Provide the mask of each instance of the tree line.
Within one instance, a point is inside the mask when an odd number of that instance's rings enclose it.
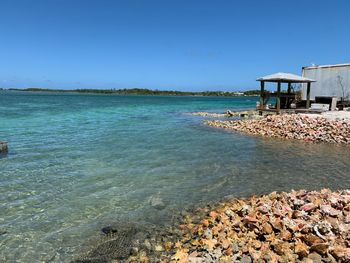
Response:
[[[11,88],[10,90],[22,91],[35,92],[71,92],[86,93],[109,94],[132,95],[162,95],[185,96],[239,96],[243,95],[250,96],[259,95],[261,91],[257,90],[250,90],[242,92],[215,91],[192,92],[186,91],[161,90],[142,89],[138,88],[126,89],[75,89],[71,90],[53,89],[34,88],[18,89]]]

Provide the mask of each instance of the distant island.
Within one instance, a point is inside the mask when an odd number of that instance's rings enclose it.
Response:
[[[131,95],[161,95],[184,96],[257,96],[260,94],[260,90],[251,90],[240,92],[215,91],[194,92],[163,90],[138,89],[140,88],[126,89],[78,89],[70,90],[54,89],[32,88],[20,89],[10,88],[9,90],[19,91],[36,92],[68,92],[87,93],[108,94]],[[0,88],[0,90],[6,90],[1,88]]]

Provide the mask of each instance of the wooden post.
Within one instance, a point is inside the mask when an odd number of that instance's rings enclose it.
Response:
[[[291,92],[291,84],[292,83],[288,82],[288,94],[292,93]]]
[[[281,107],[280,102],[280,96],[281,86],[281,82],[278,82],[277,89],[277,98],[276,96],[277,104],[277,108],[276,106],[277,110],[278,115],[280,111],[280,105]]]
[[[287,108],[290,109],[291,99],[290,97],[291,93],[291,84],[289,81],[288,84],[287,98],[286,103],[287,101]]]
[[[260,84],[261,88],[260,97],[260,109],[263,110],[264,108],[264,81],[261,81]]]
[[[307,96],[306,107],[307,109],[310,108],[310,92],[311,82],[308,82],[307,85]]]

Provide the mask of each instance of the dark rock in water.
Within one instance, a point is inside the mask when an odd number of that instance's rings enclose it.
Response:
[[[7,234],[8,232],[5,230],[0,229],[0,236],[3,235]]]
[[[231,117],[235,116],[235,113],[231,112],[233,111],[227,110],[226,113],[229,117]]]
[[[1,141],[0,142],[0,153],[7,153],[8,151],[8,147],[7,142]]]
[[[93,249],[80,258],[71,262],[74,263],[98,263],[111,262],[114,260],[125,260],[131,255],[132,251],[134,238],[137,233],[137,229],[132,226],[121,226],[117,228],[112,226],[108,226],[101,229],[102,232],[106,234],[105,238],[101,239]]]
[[[105,226],[107,227],[103,227],[101,230],[104,234],[108,235],[110,234],[114,234],[118,232],[118,231],[115,227],[109,226]]]

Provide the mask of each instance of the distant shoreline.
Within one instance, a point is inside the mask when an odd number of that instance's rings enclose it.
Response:
[[[128,95],[157,95],[180,96],[207,96],[228,97],[251,96],[258,96],[257,90],[252,90],[241,92],[235,92],[213,91],[196,92],[176,91],[161,90],[139,89],[76,89],[72,90],[52,89],[31,88],[25,89],[19,89],[11,88],[9,89],[0,89],[0,91],[14,91],[35,92],[70,93],[74,92],[75,93],[98,94],[105,94]]]

